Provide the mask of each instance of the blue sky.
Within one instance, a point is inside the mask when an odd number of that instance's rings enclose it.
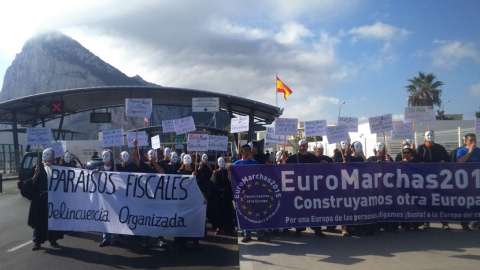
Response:
[[[163,86],[182,87],[232,94],[274,105],[284,108],[284,117],[306,120],[327,120],[328,124],[335,124],[342,102],[341,115],[359,117],[361,122],[371,117],[391,113],[396,121],[402,119],[408,96],[405,87],[411,77],[418,76],[419,70],[426,73],[433,72],[444,84],[442,98],[446,114],[463,114],[465,119],[474,119],[476,111],[480,110],[480,18],[480,1],[442,1],[388,1],[355,0],[351,1],[238,1],[226,0],[198,1],[128,1],[124,0],[86,1],[45,1],[8,0],[0,2],[0,75],[4,73],[26,41],[35,34],[43,31],[58,30],[78,41],[93,53],[129,76],[139,75],[146,80]],[[286,102],[281,95],[275,95],[275,74],[294,91]]]

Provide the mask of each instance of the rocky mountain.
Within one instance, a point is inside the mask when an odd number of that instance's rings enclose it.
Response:
[[[129,77],[117,69],[96,56],[75,40],[59,32],[50,32],[33,37],[24,44],[21,53],[17,54],[11,65],[6,71],[0,96],[0,102],[30,95],[58,90],[89,87],[110,86],[159,86],[144,80],[139,76]],[[89,113],[78,114],[65,118],[64,129],[78,132],[81,126],[82,139],[93,139],[97,137],[98,131],[119,128],[126,130],[135,128],[135,123],[126,117],[122,108],[112,109],[112,124],[89,124]],[[191,108],[183,108],[160,106],[155,106],[154,111],[155,117],[158,121],[185,117],[192,114]],[[211,116],[193,114],[197,125],[206,125]],[[228,115],[219,115],[220,122],[227,126],[230,121]]]

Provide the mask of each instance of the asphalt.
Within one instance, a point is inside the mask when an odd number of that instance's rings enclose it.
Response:
[[[286,234],[281,231],[277,233],[269,233],[270,242],[257,241],[255,235],[250,243],[241,243],[240,232],[238,239],[238,250],[239,266],[241,270],[299,269],[353,269],[357,270],[368,269],[411,269],[480,269],[480,231],[475,229],[471,231],[462,231],[460,224],[450,224],[451,231],[443,230],[440,223],[431,223],[431,229],[415,231],[382,232],[374,236],[351,237],[342,237],[339,230],[335,233],[325,232],[326,238],[317,238],[309,228],[304,232],[300,238],[294,238],[292,229],[290,234]],[[3,174],[3,181],[12,181],[16,179],[16,174]],[[228,250],[237,250],[235,242],[227,241]],[[229,262],[226,269],[238,269],[235,262]],[[230,256],[229,260],[235,258]],[[192,269],[197,268],[191,265]]]

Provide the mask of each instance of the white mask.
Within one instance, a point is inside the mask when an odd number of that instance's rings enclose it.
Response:
[[[412,140],[410,139],[406,139],[406,142],[410,145],[412,145]]]
[[[341,141],[340,143],[341,149],[345,149],[346,147],[346,141]]]
[[[383,152],[385,147],[384,143],[382,142],[377,142],[375,148],[377,152]]]
[[[129,160],[129,153],[127,151],[123,151],[121,154],[122,161],[124,162],[128,162]]]
[[[430,142],[434,142],[435,138],[433,131],[427,131],[427,133],[426,131],[424,135],[426,140],[426,141]]]
[[[180,159],[183,163],[183,161],[185,154],[186,153],[181,153]]]
[[[354,150],[356,153],[360,153],[362,150],[363,146],[361,142],[357,142],[352,146],[354,146]]]
[[[54,156],[53,150],[49,148],[48,148],[44,150],[42,154],[42,161],[45,162],[51,162],[53,160]]]
[[[104,163],[107,163],[111,161],[111,155],[110,151],[103,151],[102,155],[102,159]]]
[[[172,164],[176,164],[178,162],[178,158],[179,158],[177,153],[175,152],[174,151],[171,155],[171,162]]]
[[[64,156],[64,160],[66,163],[70,163],[71,161],[72,156],[70,152],[65,152]]]
[[[203,154],[202,157],[202,161],[204,162],[208,162],[208,155],[207,154]]]
[[[154,150],[149,150],[147,153],[149,157],[151,157],[155,158],[156,156],[156,151]]]
[[[165,152],[164,150],[165,154],[165,157],[170,157],[171,155],[171,149],[169,148],[165,148]]]
[[[323,149],[324,148],[322,143],[317,143],[317,148],[319,149]]]
[[[276,162],[280,162],[281,161],[282,151],[277,151],[276,156],[275,154],[276,158]]]
[[[225,168],[225,159],[223,157],[219,157],[217,161],[220,168]]]
[[[183,161],[184,165],[188,166],[189,165],[192,163],[192,158],[189,154],[185,154],[183,158]]]

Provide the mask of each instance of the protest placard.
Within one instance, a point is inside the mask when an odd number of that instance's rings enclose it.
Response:
[[[345,126],[330,126],[326,128],[326,135],[328,143],[331,144],[343,141],[351,140],[348,132],[348,128]]]
[[[51,129],[52,128],[46,127],[34,127],[32,128],[27,128],[27,145],[39,145],[50,144],[52,140]]]
[[[475,127],[475,133],[480,136],[480,118],[476,118]]]
[[[203,204],[204,198],[196,182],[195,176],[185,175],[154,174],[126,172],[115,172],[101,171],[97,173],[87,170],[58,166],[51,166],[51,172],[48,176],[48,204],[49,208],[48,225],[49,230],[67,231],[104,232],[120,234],[145,236],[188,237],[203,237],[205,232],[206,205]]]
[[[425,114],[427,109],[424,107],[406,107],[405,110],[405,117],[404,122],[407,123],[419,123],[423,121]]]
[[[337,120],[337,126],[346,126],[349,133],[350,132],[358,132],[358,117],[338,117]]]
[[[137,145],[140,146],[148,146],[148,138],[146,132],[147,131],[141,131],[137,132],[126,132],[126,135],[128,147],[134,147],[133,140],[136,139],[137,139]]]
[[[405,123],[397,121],[393,121],[393,129],[391,132],[392,140],[396,140],[413,139],[414,137],[413,123]]]
[[[174,126],[175,132],[178,136],[178,134],[182,134],[196,130],[194,120],[192,116],[174,120]]]
[[[230,133],[235,133],[244,132],[249,130],[249,117],[247,116],[237,116],[239,117],[231,118],[231,128]]]
[[[304,123],[305,131],[305,135],[306,137],[323,136],[326,134],[325,131],[326,126],[327,128],[327,124],[326,120],[315,120],[313,121],[305,121]]]
[[[66,150],[66,142],[64,141],[58,141],[45,146],[44,144],[43,149],[50,148],[52,148],[54,151],[55,158],[63,157]]]
[[[152,148],[156,150],[157,149],[161,148],[160,136],[158,135],[151,137],[151,142]]]
[[[118,129],[114,130],[108,130],[102,131],[102,144],[104,148],[124,145],[124,140],[123,129]]]
[[[377,133],[389,131],[393,130],[393,122],[391,113],[386,115],[378,116],[369,118],[370,131],[373,135],[373,133]]]
[[[281,135],[276,135],[275,132],[275,128],[273,127],[266,127],[266,133],[265,142],[268,143],[281,144],[285,143],[285,136]]]
[[[188,133],[187,144],[187,151],[192,151],[190,152],[199,151],[208,151],[209,143],[209,135],[207,134],[194,134],[190,133],[189,135]]]
[[[228,151],[228,138],[227,136],[223,136],[209,135],[208,140],[208,150],[219,151]]]
[[[175,127],[174,120],[162,120],[162,125],[163,133],[174,132],[175,132]]]
[[[288,118],[275,118],[274,131],[275,129],[275,135],[298,135],[298,119]]]
[[[422,121],[422,123],[428,124],[433,123],[436,121],[436,113],[434,109],[427,109],[425,112],[424,117]]]
[[[147,98],[145,99],[126,99],[125,102],[125,108],[126,116],[135,117],[150,118],[150,117],[152,113],[152,100],[151,98]]]

